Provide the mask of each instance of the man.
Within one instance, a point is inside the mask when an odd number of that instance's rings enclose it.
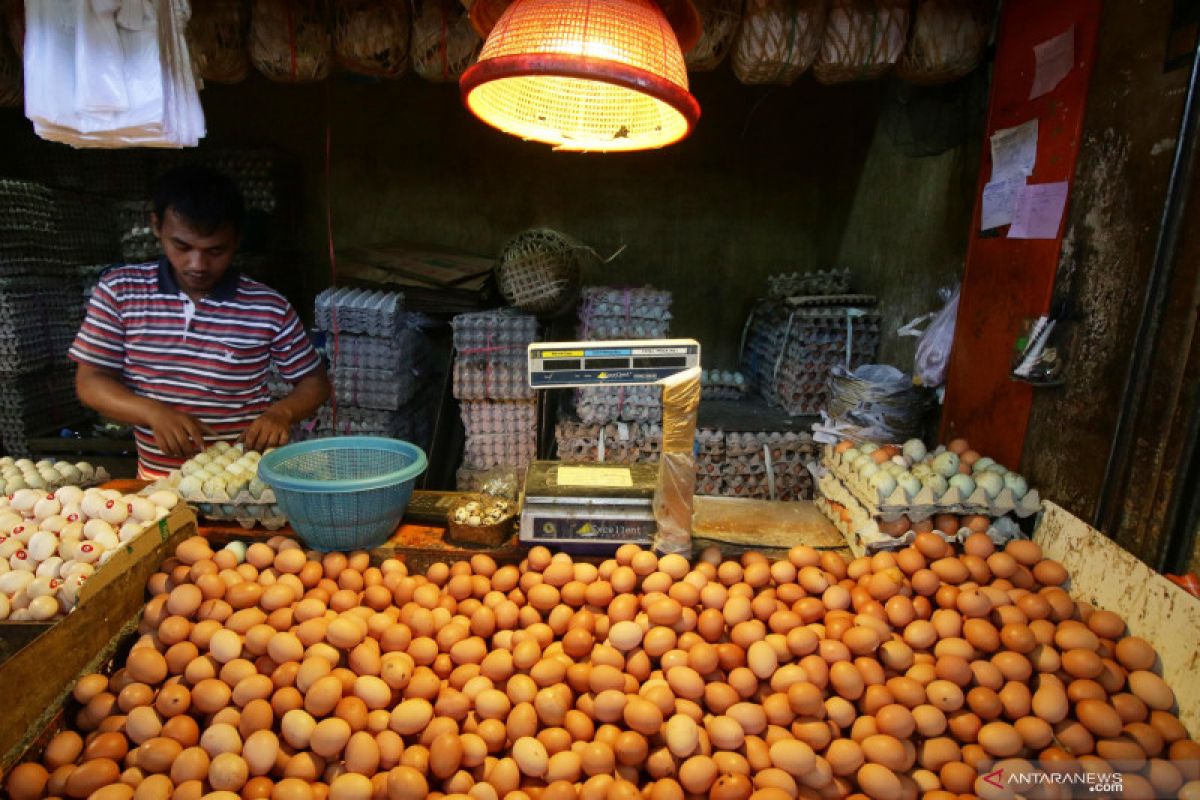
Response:
[[[248,448],[261,450],[288,442],[290,425],[312,415],[331,393],[327,374],[289,302],[274,290],[230,268],[241,234],[244,213],[241,196],[229,178],[208,169],[184,166],[164,175],[154,191],[152,225],[166,256],[161,262],[116,268],[105,275],[97,287],[69,355],[77,364],[76,391],[82,403],[109,418],[134,425],[141,478],[159,478],[215,440],[241,439]],[[266,381],[270,364],[295,387],[288,397],[271,404]]]

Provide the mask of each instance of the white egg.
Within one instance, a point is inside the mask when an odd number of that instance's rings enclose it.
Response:
[[[13,570],[0,576],[0,593],[10,597],[16,593],[25,589],[34,580],[35,576],[32,572],[21,570]]]
[[[26,474],[24,477],[24,482],[28,488],[38,490],[43,490],[47,488],[47,483],[40,475],[34,474]]]
[[[957,489],[965,497],[969,497],[975,490],[976,486],[976,482],[971,476],[960,473],[952,476],[949,480],[949,487]]]
[[[64,565],[60,573],[64,580],[76,576],[90,577],[95,571],[94,566],[85,562],[68,561]]]
[[[13,553],[9,558],[9,565],[13,571],[25,571],[32,574],[36,568],[36,564],[26,549],[20,548]]]
[[[22,543],[22,545],[27,544],[34,533],[39,532],[37,526],[30,522],[26,521],[19,525],[13,527],[9,534],[12,537]]]
[[[105,549],[94,541],[84,541],[77,544],[71,557],[73,560],[80,561],[85,563],[92,564],[99,560]]]
[[[43,597],[55,594],[62,582],[60,579],[50,577],[42,576],[36,578],[26,587],[26,591],[31,598]]]
[[[862,454],[869,454],[873,452],[878,449],[878,445],[874,443],[868,442],[860,445],[859,449]]]
[[[935,472],[948,479],[959,473],[959,457],[953,453],[948,451],[940,454],[934,459],[932,466]]]
[[[92,542],[106,552],[113,551],[120,546],[121,540],[115,531],[102,531],[93,538]],[[107,560],[102,558],[101,563]]]
[[[68,537],[64,536],[60,538],[60,543],[58,549],[58,555],[64,559],[68,564],[72,563],[75,550],[79,543],[85,540],[78,537]]]
[[[923,441],[915,438],[908,440],[903,444],[902,449],[903,455],[911,461],[909,462],[916,463],[922,461],[928,452]]]
[[[172,491],[166,490],[160,490],[153,493],[147,498],[151,503],[162,508],[169,509],[173,509],[179,502],[179,495]]]
[[[118,531],[118,539],[120,543],[126,543],[134,539],[146,530],[147,523],[132,519],[124,523]]]
[[[12,467],[15,463],[14,459],[10,456],[0,457],[0,467],[7,468]]]
[[[232,449],[230,445],[227,441],[222,440],[215,443],[211,449],[222,455]]]
[[[24,523],[24,517],[11,511],[0,512],[0,533],[10,533],[13,528]]]
[[[42,497],[42,493],[30,488],[21,489],[13,493],[10,502],[11,507],[16,511],[25,514],[31,513],[37,503]]]
[[[114,489],[104,489],[102,488],[98,491],[108,500],[118,500],[122,497],[122,493]]]
[[[64,609],[68,611],[74,608],[77,603],[79,594],[87,579],[87,576],[77,574],[69,577],[64,580],[58,591],[58,598]]]
[[[99,518],[108,499],[98,490],[88,490],[80,503],[80,507],[84,515],[89,518]]]
[[[7,595],[0,594],[0,620],[5,620],[9,619],[11,612],[11,604]]]
[[[874,463],[870,456],[865,454],[860,454],[850,464],[851,468],[856,471],[860,471],[865,465]]]
[[[61,539],[74,539],[78,540],[84,538],[83,532],[85,523],[78,520],[70,521],[57,532]]]
[[[11,494],[17,491],[27,488],[27,485],[23,478],[19,476],[15,476],[6,480],[5,485],[5,489],[6,493]]]
[[[192,461],[201,467],[207,466],[212,461],[213,457],[207,452],[197,454]]]
[[[202,467],[193,460],[189,460],[184,462],[180,469],[181,476],[186,477],[192,475]]]
[[[89,481],[95,476],[95,468],[89,463],[85,461],[82,461],[75,464],[75,468],[79,471],[85,481]]]
[[[141,522],[147,522],[153,520],[157,509],[156,505],[149,499],[137,496],[128,498],[128,506],[130,510],[130,517],[134,520]]]
[[[8,619],[13,622],[28,621],[30,618],[27,609],[18,609],[14,608],[11,613]]]
[[[56,533],[60,532],[68,522],[62,515],[53,515],[40,521],[39,526],[40,530]]]
[[[30,469],[34,467],[34,462],[27,458],[23,458],[15,461],[15,466],[19,469],[23,471]]]
[[[60,514],[68,523],[81,521],[84,517],[82,510],[78,504],[72,503],[70,504],[64,504],[63,508]]]
[[[49,469],[53,468],[55,462],[49,459],[42,459],[33,464],[34,468],[38,470]]]
[[[238,563],[244,562],[247,550],[247,546],[244,542],[238,541],[232,541],[223,548],[231,552],[236,556]]]
[[[69,506],[77,506],[84,495],[84,491],[77,486],[71,485],[61,487],[54,492],[55,496],[64,507]]]
[[[101,519],[91,519],[84,526],[83,531],[84,539],[93,540],[102,533],[114,534],[113,526],[105,520]]]
[[[60,542],[58,535],[49,531],[39,531],[32,536],[27,546],[28,554],[38,563],[45,561],[56,553]]]
[[[211,498],[224,494],[226,490],[226,483],[223,477],[215,476],[205,481],[202,490],[204,495]]]
[[[1004,479],[998,474],[991,471],[985,471],[975,475],[975,481],[978,486],[983,489],[989,498],[995,498],[1004,487]]]
[[[241,477],[247,474],[247,468],[239,462],[235,462],[227,465],[225,472],[229,475],[235,477]]]
[[[53,596],[40,596],[32,599],[28,607],[29,617],[36,621],[43,621],[48,620],[58,614],[60,609],[57,598]]]
[[[49,494],[38,500],[33,509],[33,514],[34,518],[40,521],[48,517],[58,515],[62,508],[62,504],[53,494]]]
[[[267,485],[259,478],[255,477],[250,480],[247,487],[249,494],[255,499],[259,499],[267,488]]]
[[[31,599],[25,590],[22,589],[13,594],[10,598],[14,612],[23,611],[27,608]],[[21,619],[29,619],[28,615],[24,614]],[[13,619],[17,619],[14,615]]]
[[[40,576],[55,577],[59,577],[64,563],[63,559],[56,555],[52,556],[41,562],[35,571],[35,575]]]
[[[234,476],[227,481],[226,487],[226,491],[229,497],[234,498],[246,490],[249,482],[245,476]]]

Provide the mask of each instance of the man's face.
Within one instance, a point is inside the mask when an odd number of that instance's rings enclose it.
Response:
[[[238,243],[238,233],[232,225],[226,223],[208,235],[200,233],[172,209],[168,208],[162,219],[152,215],[153,228],[161,243],[179,285],[188,295],[204,295],[214,287],[231,265]]]

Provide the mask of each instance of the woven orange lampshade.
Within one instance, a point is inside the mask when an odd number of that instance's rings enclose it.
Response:
[[[699,118],[700,106],[688,90],[687,73],[680,46],[661,9],[651,0],[515,0],[504,12],[486,40],[478,60],[459,79],[464,102],[483,122],[522,138],[547,143],[558,149],[581,151],[628,151],[663,147],[686,137]]]

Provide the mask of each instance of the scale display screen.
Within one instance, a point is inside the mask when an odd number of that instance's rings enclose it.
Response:
[[[535,343],[528,346],[529,385],[534,388],[569,387],[604,385],[618,386],[651,384],[700,364],[700,345],[694,339],[597,342]]]

